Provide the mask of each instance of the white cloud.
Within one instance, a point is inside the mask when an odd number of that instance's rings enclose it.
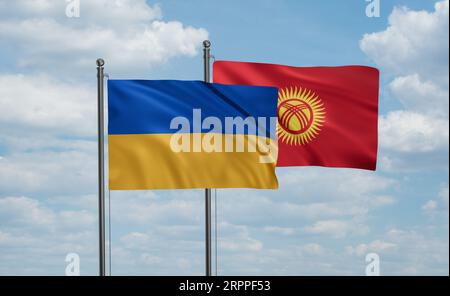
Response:
[[[353,261],[352,257],[362,258],[363,261],[366,254],[373,252],[377,253],[380,257],[381,274],[384,275],[448,275],[448,236],[439,235],[442,229],[426,226],[424,227],[414,227],[414,229],[404,229],[392,228],[378,236],[378,238],[368,243],[361,243],[354,246],[345,246],[346,253],[350,256],[345,258],[349,262]],[[448,234],[448,227],[446,231]]]
[[[333,170],[321,168],[285,168],[278,171],[280,186],[279,192],[243,190],[219,190],[218,197],[218,205],[221,218],[230,223],[240,225],[248,225],[254,228],[260,228],[272,238],[276,235],[285,236],[291,238],[301,236],[342,237],[353,235],[357,236],[366,234],[369,229],[366,217],[375,209],[393,204],[396,200],[386,192],[395,189],[397,182],[393,179],[383,177],[372,172],[349,170]],[[266,221],[270,216],[270,224]]]
[[[438,195],[435,199],[428,200],[425,204],[422,205],[422,210],[428,215],[435,217],[439,214],[444,214],[444,218],[448,226],[448,222],[449,200],[449,188],[448,183],[440,188]]]
[[[402,103],[405,109],[390,112],[380,117],[380,141],[381,147],[391,151],[403,153],[416,153],[423,155],[448,149],[449,135],[448,125],[449,91],[448,79],[449,75],[448,64],[449,40],[449,1],[445,0],[436,3],[434,12],[411,10],[405,7],[396,7],[389,17],[389,25],[385,30],[374,33],[365,34],[360,43],[361,49],[380,67],[384,76],[393,79],[388,86],[391,95]],[[398,159],[409,156],[398,154],[384,156],[384,164],[409,163]],[[428,157],[428,163],[442,160]],[[409,161],[411,167],[415,165],[416,161]]]
[[[449,123],[448,119],[444,119],[413,112],[405,111],[396,111],[388,113],[386,116],[381,116],[379,124],[380,128],[380,146],[394,151],[405,152],[429,152],[438,150],[442,150],[448,147],[449,141]]]
[[[413,275],[436,274],[448,275],[449,259],[449,245],[448,236],[437,235],[436,229],[430,228],[411,230],[392,228],[385,235],[385,239],[397,246],[393,252],[392,257],[382,256],[381,259],[384,265],[384,270],[390,274],[405,275]],[[448,235],[448,227],[446,231]]]
[[[142,262],[147,265],[154,266],[154,265],[158,265],[163,262],[163,259],[161,257],[155,256],[151,254],[146,253],[142,253],[141,256],[141,262]]]
[[[290,227],[269,226],[267,226],[263,228],[265,232],[270,233],[279,234],[287,236],[295,234],[295,229]]]
[[[23,247],[35,243],[36,241],[34,238],[25,236],[14,235],[10,234],[12,233],[4,232],[0,230],[0,246],[7,247],[14,247],[12,248]]]
[[[255,252],[263,250],[263,243],[260,241],[251,237],[250,232],[247,226],[243,225],[236,225],[226,222],[224,222],[219,225],[221,234],[219,238],[219,248],[224,251],[231,252]]]
[[[220,210],[220,216],[230,223],[255,227],[264,227],[264,231],[272,237],[276,234],[288,237],[294,237],[305,233],[304,228],[306,224],[312,227],[316,221],[323,221],[336,220],[345,225],[345,229],[335,228],[336,234],[330,229],[322,234],[327,237],[344,236],[348,234],[361,235],[368,229],[366,218],[374,209],[393,204],[396,200],[386,192],[396,188],[396,181],[369,172],[350,170],[333,170],[321,168],[285,168],[278,171],[280,183],[280,188],[277,192],[267,191],[241,190],[218,190],[218,206]],[[307,229],[318,231],[319,224],[315,227]],[[270,224],[266,221],[270,216]]]
[[[342,238],[350,234],[367,234],[368,230],[367,226],[358,223],[354,224],[347,221],[335,220],[321,220],[323,221],[318,221],[311,225],[304,228],[305,232],[316,234],[322,234],[331,236],[337,238]]]
[[[119,223],[128,223],[142,225],[152,223],[172,225],[176,224],[191,225],[196,225],[202,218],[202,201],[198,199],[199,191],[187,191],[183,193],[178,193],[175,191],[168,192],[154,191],[133,191],[125,192],[115,191],[111,193],[113,202],[112,211]]]
[[[201,40],[208,35],[205,30],[162,20],[161,8],[139,1],[82,1],[81,19],[67,19],[64,14],[65,2],[48,0],[30,1],[0,1],[0,43],[15,44],[17,50],[14,61],[24,68],[58,75],[58,79],[48,76],[2,75],[0,94],[0,144],[8,148],[0,160],[0,188],[10,192],[39,192],[39,198],[11,197],[0,199],[0,245],[9,247],[0,256],[0,274],[62,274],[66,252],[81,251],[83,274],[94,273],[97,267],[96,206],[96,147],[94,141],[68,140],[58,135],[90,137],[95,135],[95,90],[92,85],[67,83],[67,72],[73,78],[75,71],[89,68],[91,75],[95,58],[102,55],[107,61],[108,70],[135,72],[163,62],[173,56],[191,56],[196,53]],[[339,242],[348,244],[347,240],[330,240],[353,235],[366,235],[369,229],[367,218],[373,209],[393,204],[396,200],[391,195],[397,181],[369,172],[308,168],[280,169],[281,190],[277,192],[242,190],[219,190],[219,274],[363,274],[363,262],[338,252]],[[203,270],[204,233],[203,226],[203,200],[201,191],[145,192],[112,192],[113,244],[113,274],[201,274]],[[445,83],[406,61],[399,77],[392,82],[390,90],[414,115],[411,120],[426,117],[423,121],[441,130],[445,115],[432,113],[444,102]],[[448,273],[448,262],[442,252],[447,244],[415,234],[416,239],[396,239],[409,231],[355,245],[358,250],[377,249],[385,255],[401,249],[398,266],[386,265],[385,270],[400,273],[401,267],[419,273]],[[413,126],[413,133],[423,138],[420,145],[411,146],[414,136],[386,148],[396,151],[408,150],[431,151],[445,147],[445,139],[423,144],[432,136]],[[385,123],[388,137],[404,136],[402,132],[394,131],[390,127],[398,122]],[[436,200],[448,201],[448,185]],[[437,63],[424,61],[424,69],[438,67]],[[422,102],[430,92],[435,94],[426,105]],[[447,271],[433,265],[447,262]],[[283,239],[273,239],[277,234],[286,235]],[[426,254],[426,259],[419,261],[422,252]],[[13,7],[17,13],[7,13]]]
[[[73,75],[76,70],[95,69],[95,58],[102,57],[107,61],[108,72],[115,73],[121,72],[134,73],[147,69],[156,64],[164,63],[170,58],[178,56],[194,56],[201,45],[202,41],[208,37],[208,33],[205,29],[186,26],[177,21],[162,21],[160,6],[149,6],[145,1],[119,0],[111,1],[103,0],[81,1],[81,18],[68,19],[65,15],[65,6],[63,1],[41,1],[34,3],[27,1],[21,1],[9,7],[10,1],[2,0],[0,4],[5,10],[14,9],[19,12],[12,17],[3,16],[0,22],[0,43],[7,47],[14,43],[14,54],[20,67],[46,69],[50,72],[61,74],[66,73]]]
[[[438,116],[443,117],[448,116],[449,98],[448,91],[446,91],[434,82],[429,80],[423,81],[417,73],[409,76],[401,76],[394,79],[389,86],[392,94],[409,110],[426,114],[433,116]]]
[[[129,247],[133,247],[134,248],[139,247],[143,245],[147,245],[151,240],[148,234],[137,232],[131,232],[120,238],[120,240],[124,243]]]
[[[381,207],[391,205],[395,203],[397,201],[391,196],[377,196],[370,200],[370,204],[374,207]]]
[[[390,188],[395,184],[395,180],[366,171],[346,169],[334,170],[319,168],[290,168],[292,169],[282,168],[277,172],[280,177],[281,189],[291,190],[291,194],[294,199],[300,197],[304,200],[314,200],[317,204],[321,199],[326,201],[335,200],[349,200],[362,199],[366,197],[375,195],[382,191]],[[319,186],[320,192],[316,191]]]
[[[204,243],[200,240],[204,237],[200,233],[200,228],[196,228],[192,231],[188,231],[189,235],[181,236],[173,236],[167,233],[157,225],[153,225],[152,230],[141,231],[134,231],[121,236],[119,240],[113,243],[113,249],[112,251],[114,263],[121,267],[113,272],[115,274],[154,274],[158,275],[177,274],[196,274],[200,275],[203,266],[201,261]],[[181,224],[176,226],[183,228]]]
[[[440,196],[441,201],[443,204],[444,208],[448,210],[449,208],[449,188],[448,183],[447,185],[442,187],[439,193],[439,198]]]
[[[174,56],[191,56],[196,54],[203,38],[207,38],[207,32],[203,29],[192,28],[176,21],[166,22],[162,20],[162,12],[158,5],[152,6],[143,0],[107,0],[81,1],[81,18],[68,19],[65,14],[66,2],[48,0],[30,1],[22,0],[14,1],[0,0],[0,45],[6,49],[12,46],[7,59],[25,67],[17,70],[28,74],[0,74],[0,147],[9,152],[2,155],[0,167],[0,185],[4,194],[24,194],[32,192],[59,194],[66,192],[73,194],[88,194],[95,190],[96,172],[96,107],[95,74],[88,79],[85,66],[94,74],[94,60],[100,56],[108,60],[108,71],[121,70],[135,73],[149,66],[163,62]]]
[[[86,210],[75,211],[73,210],[64,210],[59,213],[59,221],[62,227],[67,227],[67,229],[78,229],[81,227],[93,227],[99,219],[93,213]]]
[[[29,76],[17,74],[13,75],[0,75],[0,116],[0,124],[15,129],[29,133],[36,132],[45,132],[55,134],[61,134],[65,133],[74,136],[92,136],[96,134],[96,96],[95,89],[84,84],[64,83],[47,76]]]
[[[325,251],[323,247],[319,244],[315,243],[310,243],[303,246],[302,247],[303,252],[304,252],[309,255],[323,255],[323,254]]]
[[[11,154],[2,159],[0,166],[0,185],[3,194],[9,193],[14,194],[40,193],[53,194],[61,194],[69,192],[72,194],[87,194],[92,192],[96,187],[96,162],[95,143],[92,143],[84,148],[73,149],[67,148],[62,151],[37,151]]]
[[[52,208],[35,198],[7,196],[0,198],[0,215],[1,219],[0,230],[0,247],[2,251],[0,255],[0,274],[6,275],[53,274],[63,274],[65,264],[64,260],[67,253],[76,252],[82,257],[82,271],[83,275],[93,274],[95,266],[93,261],[97,250],[95,243],[96,210],[91,208],[78,210],[62,208],[58,209]]]
[[[47,225],[51,225],[55,222],[55,217],[54,213],[50,210],[46,208],[41,206],[37,200],[32,199],[25,197],[4,197],[0,199],[0,215],[2,218],[2,224],[7,224],[31,226]]]
[[[162,12],[159,5],[148,5],[145,0],[96,0],[86,1],[80,0],[80,16],[83,22],[95,25],[99,23],[103,24],[107,24],[118,29],[124,28],[124,23],[129,22],[143,22],[162,18]],[[31,1],[25,0],[14,0],[16,1],[0,0],[0,14],[3,19],[15,20],[27,18],[40,18],[51,17],[60,21],[68,19],[66,12],[68,1],[40,0],[35,0]],[[79,21],[78,18],[72,21]]]
[[[422,208],[424,211],[429,212],[433,211],[437,209],[437,202],[433,200],[430,200],[426,202],[422,207]]]
[[[389,25],[387,29],[383,31],[375,33],[365,34],[360,43],[361,49],[379,65],[385,69],[397,75],[422,74],[432,74],[431,77],[437,77],[440,75],[446,75],[448,81],[448,67],[449,5],[449,1],[447,0],[435,3],[435,12],[417,11],[410,10],[405,7],[396,7],[389,17]],[[439,80],[445,82],[445,76]]]
[[[249,238],[248,239],[243,241],[237,240],[224,240],[220,242],[220,246],[222,250],[229,251],[241,252],[244,251],[259,251],[261,250],[263,246],[261,242],[257,240]]]
[[[93,212],[85,209],[79,210],[64,210],[57,211],[43,204],[36,199],[21,196],[23,197],[4,197],[0,198],[0,217],[2,217],[2,224],[14,227],[20,225],[24,227],[34,229],[39,227],[51,231],[57,228],[63,229],[67,231],[71,229],[86,229],[95,225],[96,217]]]
[[[396,248],[397,246],[396,244],[380,240],[375,240],[368,244],[360,244],[355,247],[350,246],[346,248],[348,253],[351,254],[355,254],[358,256],[363,256],[371,252],[379,253],[383,253]]]

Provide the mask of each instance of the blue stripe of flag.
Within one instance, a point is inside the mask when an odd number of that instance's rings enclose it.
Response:
[[[260,117],[267,118],[265,130],[269,130],[269,117],[276,117],[278,90],[274,87],[231,85],[227,85],[197,81],[157,80],[108,80],[108,134],[152,134],[173,133],[177,131],[170,128],[170,122],[174,117],[182,116],[190,120],[191,131],[193,127],[193,109],[201,109],[202,119],[211,116],[219,118],[225,127],[225,117],[239,117],[243,118],[252,117],[256,119]]]

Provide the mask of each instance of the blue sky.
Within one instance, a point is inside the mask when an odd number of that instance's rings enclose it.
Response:
[[[80,255],[82,275],[97,274],[95,58],[102,56],[106,61],[106,71],[113,77],[160,79],[202,79],[201,43],[206,37],[212,41],[212,54],[218,59],[265,62],[299,66],[360,64],[379,67],[381,74],[380,99],[380,146],[377,172],[341,169],[311,168],[279,169],[280,187],[278,191],[218,190],[218,274],[321,275],[364,275],[366,254],[374,252],[380,255],[382,275],[448,275],[448,163],[449,132],[448,124],[448,1],[381,1],[381,18],[368,18],[365,13],[367,2],[361,0],[339,1],[206,1],[80,0],[80,18],[68,18],[65,14],[65,1],[0,1],[0,274],[64,274],[66,253],[76,252]],[[112,250],[112,274],[203,274],[203,194],[201,190],[111,192]]]

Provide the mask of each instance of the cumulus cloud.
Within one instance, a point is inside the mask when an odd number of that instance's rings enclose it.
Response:
[[[220,227],[221,235],[219,239],[219,243],[220,249],[226,252],[255,252],[263,250],[263,243],[260,241],[252,237],[251,236],[248,226],[242,225],[235,225],[227,222],[223,222],[218,226]]]
[[[81,17],[70,19],[65,14],[67,2],[46,0],[34,1],[12,1],[0,0],[0,44],[8,53],[8,59],[16,65],[14,74],[0,73],[0,150],[1,154],[0,178],[3,194],[37,192],[55,193],[80,188],[74,194],[87,194],[95,188],[96,143],[96,92],[93,83],[95,75],[77,77],[77,70],[84,69],[79,73],[86,73],[84,66],[89,66],[91,75],[96,57],[102,56],[111,63],[110,71],[136,72],[155,64],[162,63],[175,56],[191,56],[196,54],[202,40],[208,36],[204,29],[186,26],[176,21],[162,21],[162,11],[158,5],[151,6],[146,1],[114,0],[81,1]]]
[[[41,206],[37,200],[32,199],[25,197],[5,197],[0,199],[0,214],[2,218],[2,224],[24,225],[28,226],[47,225],[55,223],[55,218],[54,213],[50,210],[46,208]]]
[[[23,196],[0,197],[0,216],[2,220],[0,227],[0,247],[3,251],[0,255],[0,274],[7,275],[23,275],[27,274],[44,275],[53,275],[64,274],[64,258],[68,253],[75,252],[81,256],[83,264],[83,274],[94,274],[93,257],[97,250],[96,246],[92,243],[95,239],[95,227],[97,220],[95,208],[74,208],[68,209],[64,208],[56,209],[35,198]]]
[[[412,75],[397,77],[390,83],[389,88],[392,94],[404,105],[406,109],[416,112],[422,113],[431,116],[443,117],[448,116],[448,109],[449,105],[448,92],[431,80],[423,80],[417,73]]]
[[[173,236],[170,234],[164,233],[160,226],[154,225],[151,230],[130,232],[120,237],[118,241],[114,242],[112,251],[114,263],[121,267],[117,270],[113,270],[114,274],[146,274],[167,275],[169,274],[200,275],[202,272],[201,256],[204,245],[201,238],[203,238],[200,227],[196,227],[191,229],[185,228],[186,235],[182,236]],[[175,227],[183,229],[182,224]]]
[[[384,269],[386,273],[401,275],[412,275],[437,274],[448,275],[448,269],[449,255],[448,251],[449,245],[448,237],[440,235],[436,229],[430,228],[424,228],[412,230],[394,228],[387,231],[384,238],[391,243],[396,245],[396,249],[390,250],[390,256],[387,254],[381,256],[381,261],[384,262]],[[445,231],[448,233],[448,229]]]
[[[94,136],[96,133],[96,89],[85,84],[65,83],[46,75],[33,76],[29,75],[13,74],[9,75],[0,75],[0,116],[0,124],[14,130],[29,133],[44,132],[48,134],[69,134],[75,136]]]
[[[345,246],[348,261],[352,261],[355,257],[363,260],[367,254],[373,252],[378,254],[380,258],[381,275],[434,275],[432,274],[448,275],[448,239],[441,235],[438,235],[440,230],[436,228],[424,227],[417,227],[413,230],[391,228],[377,236],[378,238],[367,243],[360,243],[353,246]]]
[[[108,72],[115,75],[131,74],[138,75],[175,57],[191,57],[197,54],[202,41],[209,36],[204,28],[195,28],[175,20],[164,21],[161,8],[144,0],[103,0],[81,1],[81,18],[69,18],[65,15],[67,2],[48,0],[30,1],[22,0],[14,1],[0,0],[0,44],[9,61],[9,73],[3,71],[0,75],[0,203],[0,246],[12,246],[0,256],[0,274],[60,274],[64,272],[64,257],[69,252],[78,252],[82,259],[82,274],[95,273],[96,259],[96,195],[96,132],[95,58],[102,57],[106,60]],[[176,231],[177,223],[197,221],[199,214],[190,209],[199,205],[195,202],[165,202],[143,193],[134,200],[121,200],[119,195],[112,213],[127,211],[128,216],[113,221],[142,226],[154,223],[161,225],[156,232],[148,236],[159,239],[163,250],[165,246],[164,238]],[[127,266],[127,261],[159,262],[157,258],[141,252],[135,257],[128,254],[134,249],[121,240],[114,249],[119,258],[125,258],[122,266]],[[183,261],[169,267],[172,271],[184,265],[186,274],[201,271],[198,259],[193,263]],[[191,243],[184,244],[186,252],[196,253],[189,246],[200,249],[202,235],[196,235]],[[169,213],[180,214],[180,219],[172,225],[161,226],[174,216]],[[27,253],[27,259],[17,250],[18,246]],[[186,236],[194,232],[185,227]],[[145,233],[138,227],[135,233]]]
[[[92,24],[103,23],[112,24],[116,27],[123,27],[123,21],[144,21],[154,19],[158,19],[162,17],[162,12],[158,4],[153,6],[147,4],[145,0],[97,0],[93,1],[80,1],[81,5],[82,14],[84,21]],[[17,0],[13,2],[2,0],[0,3],[0,14],[3,18],[16,19],[52,16],[59,20],[66,19],[66,15],[67,1],[39,0],[32,1],[22,0]],[[99,12],[107,12],[99,19]]]
[[[208,33],[205,29],[187,26],[177,21],[163,21],[160,6],[150,6],[143,0],[136,1],[126,0],[109,1],[105,0],[81,1],[81,10],[79,18],[67,18],[65,14],[65,1],[18,1],[10,6],[11,1],[1,0],[0,5],[3,11],[15,10],[14,16],[3,15],[0,24],[0,43],[7,48],[14,43],[13,54],[19,67],[30,69],[45,69],[49,72],[61,74],[70,72],[73,77],[75,70],[83,70],[92,69],[96,58],[102,57],[107,61],[109,71],[117,73],[136,73],[148,69],[154,65],[166,62],[170,58],[178,56],[195,56],[202,41],[208,37]]]
[[[323,254],[325,251],[323,247],[319,244],[315,243],[309,243],[303,246],[302,247],[303,252],[310,255],[323,255]]]
[[[313,225],[307,226],[303,229],[308,233],[328,235],[335,238],[343,238],[349,234],[353,234],[360,235],[365,234],[369,231],[368,226],[358,223],[359,222],[354,223],[350,223],[350,221],[334,220],[323,220],[321,221],[316,221]]]
[[[76,229],[86,229],[95,225],[96,218],[93,210],[89,211],[85,209],[77,210],[68,210],[62,209],[57,211],[43,204],[37,199],[22,196],[20,197],[9,197],[0,197],[0,215],[2,218],[2,224],[5,228],[6,225],[15,227],[19,225],[24,226],[29,229],[35,229],[41,227],[51,231],[57,228],[65,230]]]
[[[377,196],[371,199],[370,202],[371,206],[372,206],[375,208],[379,207],[388,206],[393,204],[397,201],[396,200],[394,197],[390,196],[384,196],[380,195],[382,196]]]
[[[295,230],[294,228],[286,227],[270,226],[266,226],[265,228],[264,226],[264,231],[270,233],[279,234],[287,236],[295,234]]]
[[[448,120],[425,115],[420,113],[405,111],[393,111],[381,117],[379,123],[381,131],[380,138],[380,145],[384,148],[396,151],[405,152],[429,152],[438,150],[442,150],[448,146],[449,140],[449,135]]]
[[[442,187],[439,193],[439,196],[442,203],[445,209],[449,210],[449,188],[448,183],[447,185]]]
[[[192,191],[190,190],[178,195],[176,191],[163,192],[159,191],[125,192],[116,191],[112,192],[113,208],[113,214],[120,223],[128,223],[142,225],[153,223],[169,225],[177,224],[188,225],[197,225],[201,219],[202,200],[198,199],[200,191]]]
[[[87,143],[84,147],[80,146],[76,148],[65,147],[59,152],[57,148],[52,150],[37,151],[18,153],[14,153],[6,155],[0,161],[0,185],[2,189],[2,194],[11,194],[44,193],[48,195],[66,194],[87,194],[92,192],[96,187],[96,165],[97,161],[95,152],[96,148],[95,143]]]
[[[429,201],[425,203],[422,207],[423,210],[427,212],[431,212],[436,210],[437,208],[437,202],[433,200],[429,200]]]
[[[277,192],[245,190],[219,190],[218,204],[221,214],[229,223],[259,227],[264,224],[264,231],[272,237],[276,235],[293,236],[305,234],[305,224],[309,227],[307,233],[321,233],[325,237],[342,237],[350,234],[355,235],[362,235],[368,229],[365,219],[370,212],[384,206],[390,206],[395,202],[395,198],[386,193],[396,188],[397,180],[376,175],[370,172],[350,170],[332,170],[321,168],[290,169],[286,168],[278,172],[280,188]],[[322,232],[322,225],[314,225],[318,221],[331,221],[336,221],[342,227],[328,228]]]
[[[446,76],[438,81],[444,81],[445,77],[448,77],[448,56],[449,46],[448,42],[449,36],[449,1],[445,0],[436,3],[434,12],[429,12],[424,10],[418,11],[411,10],[406,7],[395,7],[389,18],[389,25],[386,30],[379,32],[365,34],[360,43],[361,49],[379,65],[385,69],[396,75],[405,75],[417,73],[422,74],[435,78],[443,75]]]
[[[449,188],[448,184],[442,186],[436,198],[428,200],[427,202],[422,205],[422,210],[423,210],[425,214],[435,217],[440,214],[444,214],[445,222],[448,224],[449,198]]]
[[[355,254],[358,256],[363,256],[371,252],[380,253],[384,253],[397,247],[397,245],[393,243],[380,240],[375,240],[370,243],[366,244],[363,243],[356,246],[357,247],[352,247],[350,246],[346,248],[348,253],[351,254]]]
[[[144,71],[173,57],[195,55],[202,40],[208,36],[206,30],[163,19],[161,7],[148,5],[145,0],[81,1],[81,19],[69,19],[64,15],[66,2],[49,0],[29,1],[0,1],[0,44],[11,51],[11,58],[17,70],[28,74],[1,74],[0,80],[0,186],[4,197],[0,198],[0,245],[9,251],[0,254],[0,274],[62,274],[66,252],[79,252],[82,257],[82,274],[95,273],[97,268],[96,205],[96,173],[95,118],[95,87],[87,82],[96,78],[84,76],[75,84],[67,81],[89,69],[91,75],[94,61],[99,55],[107,59],[108,71],[124,73]],[[404,231],[365,241],[370,229],[367,217],[376,209],[394,204],[397,199],[391,195],[398,183],[395,179],[368,172],[314,168],[279,170],[281,188],[277,192],[246,190],[219,190],[218,200],[219,236],[219,274],[363,274],[364,259],[352,257],[366,250],[375,249],[384,254],[407,253],[402,262],[417,262],[420,252],[435,252],[439,258],[428,257],[416,265],[409,264],[404,268],[415,268],[417,273],[449,273],[440,267],[446,258],[437,251],[449,245],[415,232]],[[112,192],[113,254],[113,274],[202,274],[204,266],[203,194],[198,191]],[[416,49],[418,42],[408,41],[404,52],[415,52],[413,58],[401,57],[403,67],[393,64],[397,50],[385,47],[395,43],[382,41],[389,34],[381,32],[366,38],[366,53],[396,76],[388,88],[410,113],[387,115],[382,120],[382,146],[401,153],[410,151],[429,152],[445,147],[448,135],[442,127],[448,113],[436,110],[445,103],[446,85],[437,73],[443,71],[435,61],[421,61],[422,66],[413,66],[425,50],[441,56],[436,44],[431,44],[431,49]],[[397,35],[405,35],[403,39],[416,38],[403,28],[403,18],[441,18],[442,7],[436,6],[436,12],[418,14],[406,9],[398,9],[391,19]],[[348,237],[362,241],[351,247],[354,252],[344,253],[339,250]],[[447,191],[434,198],[438,206],[448,204],[448,185]],[[430,139],[441,134],[432,134],[421,125],[443,131],[444,139]],[[403,266],[391,265],[389,270],[401,273]],[[398,125],[411,132],[405,134],[393,128]],[[37,77],[27,71],[48,72]],[[432,20],[429,35],[437,28]],[[18,247],[27,254],[27,258],[17,251]],[[384,145],[384,137],[394,144]]]
[[[388,88],[391,95],[402,103],[404,110],[392,111],[380,118],[380,146],[388,151],[414,153],[422,154],[448,150],[449,135],[448,128],[449,87],[448,82],[449,72],[448,68],[449,36],[449,1],[445,0],[436,3],[433,12],[411,10],[405,7],[396,7],[389,17],[389,25],[386,30],[378,32],[365,34],[360,43],[361,49],[380,67],[385,76],[393,79],[389,84]],[[399,162],[391,159],[390,162]],[[434,160],[430,158],[429,162]]]

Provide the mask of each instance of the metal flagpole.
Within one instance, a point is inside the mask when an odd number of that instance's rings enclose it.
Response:
[[[211,189],[207,188],[205,191],[205,252],[206,276],[212,276],[212,251],[211,218]],[[203,54],[204,62],[204,82],[210,82],[210,49],[211,43],[208,39],[203,42],[203,48],[204,56]]]
[[[97,68],[98,105],[98,176],[99,186],[98,190],[99,194],[98,204],[99,216],[99,276],[106,276],[105,253],[105,183],[104,160],[104,67],[105,61],[99,58],[96,62]]]

